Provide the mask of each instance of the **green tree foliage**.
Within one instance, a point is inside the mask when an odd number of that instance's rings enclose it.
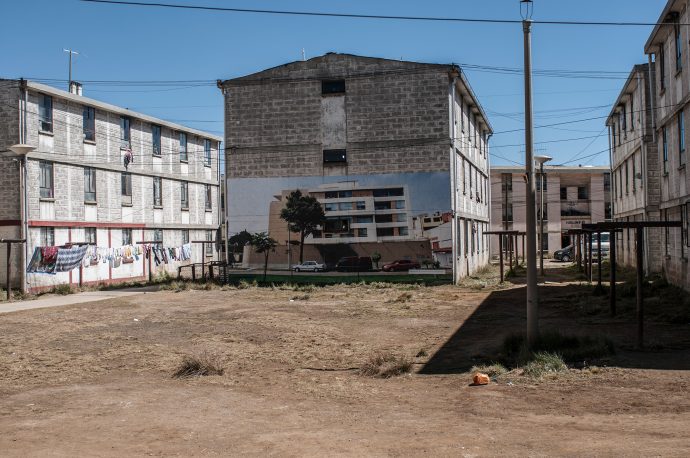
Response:
[[[315,197],[303,195],[300,190],[296,190],[288,195],[285,207],[281,212],[281,218],[289,224],[289,231],[300,234],[300,247],[299,262],[303,263],[303,253],[304,241],[307,236],[313,234],[325,220],[325,214],[323,208]]]
[[[263,280],[266,281],[267,269],[268,261],[270,252],[274,252],[277,245],[277,241],[270,237],[268,235],[266,232],[259,232],[251,235],[251,244],[254,248],[255,252],[260,254],[263,253],[264,255],[264,273]]]

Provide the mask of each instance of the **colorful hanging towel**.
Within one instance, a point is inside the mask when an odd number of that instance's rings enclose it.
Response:
[[[68,272],[78,267],[82,261],[88,249],[88,245],[84,245],[82,246],[73,246],[69,248],[59,248],[57,252],[57,259],[55,265],[55,272]]]
[[[27,267],[26,272],[29,273],[47,273],[51,274],[55,272],[54,271],[55,264],[45,265],[43,261],[43,251],[41,247],[36,247],[33,255]]]

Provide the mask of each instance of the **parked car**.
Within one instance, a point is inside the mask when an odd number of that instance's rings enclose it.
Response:
[[[296,272],[304,271],[305,272],[321,272],[325,270],[324,264],[317,263],[316,261],[306,261],[302,263],[292,266],[292,270]]]
[[[335,267],[337,271],[342,272],[371,271],[373,266],[372,262],[371,257],[362,257],[352,256],[350,257],[344,257],[339,260]]]
[[[383,265],[382,270],[387,272],[402,271],[407,271],[411,269],[419,269],[421,265],[417,262],[403,259],[404,260],[397,260],[391,263]]]
[[[574,249],[574,245],[569,245],[559,250],[556,250],[553,255],[554,259],[559,261],[568,262],[572,261],[575,257]]]

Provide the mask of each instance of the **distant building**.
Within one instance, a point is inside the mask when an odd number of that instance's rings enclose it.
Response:
[[[25,194],[21,182],[19,163],[4,152],[0,160],[0,238],[19,238],[26,230],[28,241],[24,250],[15,246],[12,264],[17,286],[24,285],[30,290],[38,290],[60,284],[79,283],[80,269],[53,274],[24,273],[35,248],[76,243],[90,243],[99,248],[99,257],[83,269],[83,283],[107,283],[147,278],[148,268],[144,256],[132,254],[139,241],[161,241],[163,247],[175,249],[193,240],[214,240],[219,223],[219,136],[148,116],[83,96],[79,83],[72,83],[73,93],[30,81],[18,80],[1,80],[0,86],[0,150],[7,152],[11,145],[23,142],[37,148],[27,156],[27,180]],[[214,244],[208,244],[206,253],[202,253],[201,245],[192,246],[192,259],[154,266],[156,272],[164,270],[176,271],[176,267],[187,262],[215,259]],[[3,261],[0,268],[0,277],[6,275]]]
[[[566,234],[568,230],[580,228],[582,224],[607,221],[612,219],[611,206],[610,172],[608,167],[579,167],[545,166],[544,204],[545,236],[542,243],[542,249],[549,253],[573,243],[573,237]],[[492,231],[503,230],[515,230],[523,232],[526,230],[526,193],[524,168],[516,166],[493,166],[491,170],[491,227]],[[539,225],[541,194],[541,174],[536,172],[537,195],[537,220]],[[492,256],[498,256],[498,243],[492,243],[491,252]],[[522,246],[518,246],[517,250],[522,256]]]
[[[270,256],[272,267],[287,267],[288,239],[287,224],[278,217],[287,195],[297,188],[314,196],[323,204],[327,219],[322,228],[305,242],[305,259],[334,263],[340,256],[381,254],[383,263],[403,258],[421,262],[434,260],[428,230],[451,223],[451,250],[456,256],[452,263],[458,280],[488,262],[488,241],[482,235],[489,227],[488,140],[493,131],[465,76],[457,65],[428,64],[331,53],[305,61],[295,62],[218,83],[225,96],[226,118],[226,164],[229,234],[246,229],[252,232],[269,231],[283,247]],[[261,260],[257,258],[249,262],[258,265]]]

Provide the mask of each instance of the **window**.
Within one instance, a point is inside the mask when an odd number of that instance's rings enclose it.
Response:
[[[612,130],[612,134],[613,141],[612,143],[613,149],[615,152],[616,146],[616,141],[617,135],[616,126],[615,122],[611,124]]]
[[[208,167],[212,166],[211,165],[211,141],[205,138],[204,143],[204,165]]]
[[[504,204],[502,205],[503,223],[511,223],[513,220],[513,207],[512,203],[507,203],[509,204]]]
[[[189,208],[189,183],[187,182],[181,182],[181,209],[186,210],[190,209]]]
[[[625,163],[625,181],[626,195],[629,194],[629,175],[628,160],[626,160]]]
[[[360,229],[356,229],[357,233],[357,237],[366,237],[368,236],[368,232],[367,228],[358,228]]]
[[[624,102],[621,107],[620,117],[621,133],[621,134],[625,135],[627,128],[627,115],[626,106]]]
[[[205,252],[206,256],[213,256],[214,247],[214,243],[205,243]],[[212,230],[207,230],[206,233],[206,241],[208,241],[212,242],[214,239],[214,231]]]
[[[153,203],[154,207],[162,207],[162,177],[153,177]]]
[[[163,230],[161,229],[153,229],[153,241],[158,242],[163,242]]]
[[[39,94],[38,100],[39,108],[39,130],[43,132],[53,132],[53,108],[52,97],[44,94]]]
[[[212,210],[212,187],[209,185],[205,185],[205,209],[208,211]]]
[[[130,126],[131,122],[130,118],[126,117],[120,117],[120,134],[121,148],[131,148],[131,133]]]
[[[39,162],[40,172],[40,198],[54,198],[53,179],[53,165],[51,162],[41,161]]]
[[[665,125],[662,129],[662,142],[663,164],[663,171],[666,175],[668,172],[668,142],[667,129]]]
[[[341,202],[339,205],[339,209],[342,211],[348,211],[353,209],[353,202]]]
[[[660,90],[664,90],[666,86],[666,77],[665,58],[664,45],[662,43],[659,49],[658,58],[659,67],[660,83]]]
[[[680,164],[685,164],[685,135],[684,116],[684,112],[682,109],[678,114],[678,122],[679,144],[679,154]]]
[[[633,193],[635,193],[637,188],[636,183],[637,176],[636,167],[635,156],[634,153],[631,157],[632,175],[632,189]]]
[[[623,168],[621,167],[619,167],[619,184],[620,182],[619,191],[619,197],[622,198],[623,194],[623,185],[622,187],[623,179]]]
[[[366,202],[364,201],[357,201],[355,202],[356,208],[356,210],[365,210],[366,208]]]
[[[94,142],[95,140],[95,108],[87,106],[83,106],[83,130],[84,140]]]
[[[464,219],[463,218],[463,223],[464,243],[464,255],[467,256],[468,254],[469,239],[468,236],[468,221]]]
[[[634,111],[634,94],[631,94],[630,103],[630,131],[634,131],[635,120]]]
[[[543,212],[543,217],[544,221],[548,221],[548,206],[547,202],[544,202],[544,204],[541,212],[540,209],[537,209],[537,219],[540,220],[542,219],[542,210]]]
[[[683,236],[684,234],[685,246],[690,247],[690,203],[687,203],[682,206],[681,210],[683,214],[684,227]]]
[[[84,168],[84,202],[96,202],[96,170],[92,168]]]
[[[676,70],[678,71],[682,70],[682,48],[681,29],[677,24],[675,27],[675,36],[676,58]]]
[[[610,192],[611,190],[611,175],[609,172],[605,172],[604,175],[604,190]]]
[[[510,174],[502,174],[502,192],[506,193],[504,192],[512,191],[512,175]]]
[[[183,229],[182,231],[181,229],[182,240],[182,244],[188,244],[190,241],[189,234],[189,230],[187,229]]]
[[[187,134],[183,132],[179,132],[179,158],[181,162],[187,162],[188,160],[187,143]]]
[[[345,80],[331,80],[329,81],[322,81],[322,95],[337,94],[345,94]]]
[[[54,229],[53,227],[41,227],[40,232],[41,246],[55,246]]]
[[[611,202],[605,202],[605,219],[607,220],[611,220],[612,218],[612,206]]]
[[[323,163],[347,163],[346,153],[346,149],[332,149],[330,150],[323,150]]]
[[[338,203],[325,203],[324,206],[324,210],[327,211],[338,211],[339,205],[338,207]]]
[[[563,200],[567,200],[567,187],[561,187],[560,190],[560,199]]]
[[[98,244],[97,243],[97,231],[95,227],[89,227],[85,228],[85,235],[84,242],[94,245]]]
[[[157,125],[151,125],[152,137],[152,155],[155,156],[160,157],[162,153],[161,144],[161,127]]]
[[[132,205],[132,178],[130,173],[124,172],[121,175],[121,187],[122,205]]]
[[[581,186],[577,188],[578,194],[578,200],[587,200],[588,198],[588,191],[587,187]]]
[[[373,216],[369,215],[365,216],[356,216],[354,222],[357,223],[362,224],[373,223]]]
[[[394,236],[394,229],[392,228],[377,228],[376,230],[378,238],[379,237],[387,237]]]
[[[542,180],[543,182],[543,190],[547,192],[547,175],[546,173],[542,174],[539,172],[537,172],[536,190],[541,192],[542,184]]]
[[[132,245],[132,229],[122,229],[122,246],[128,245]]]
[[[375,198],[380,197],[393,197],[404,196],[404,188],[384,188],[382,189],[376,189],[373,191],[373,195]]]

